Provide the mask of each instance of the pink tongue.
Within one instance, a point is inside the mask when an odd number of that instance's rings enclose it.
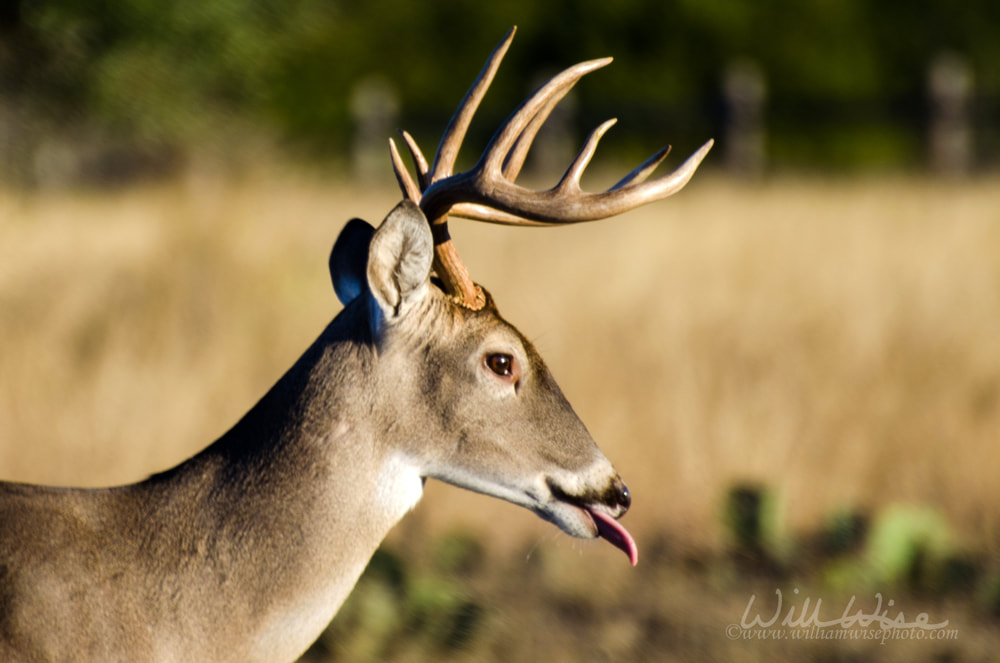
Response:
[[[637,551],[637,547],[632,537],[624,527],[614,519],[607,515],[598,511],[588,510],[597,525],[599,537],[606,539],[612,544],[626,553],[628,556],[632,566],[636,566],[638,557]]]

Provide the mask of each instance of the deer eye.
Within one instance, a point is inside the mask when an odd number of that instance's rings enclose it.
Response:
[[[488,368],[497,375],[503,377],[512,377],[514,369],[514,360],[511,355],[502,353],[494,353],[486,356],[485,361]]]

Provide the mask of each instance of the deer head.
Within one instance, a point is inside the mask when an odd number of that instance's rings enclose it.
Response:
[[[670,151],[665,147],[607,191],[589,194],[580,188],[580,177],[612,119],[595,129],[558,184],[548,191],[532,191],[514,183],[534,137],[555,106],[584,74],[609,64],[610,58],[581,63],[554,77],[521,104],[494,136],[476,165],[466,173],[451,172],[465,133],[513,37],[513,28],[496,48],[447,127],[431,166],[409,133],[401,132],[416,167],[416,179],[406,170],[394,141],[390,140],[390,155],[404,198],[377,230],[355,219],[343,231],[330,259],[335,288],[346,306],[362,305],[379,349],[381,365],[386,366],[384,391],[398,395],[399,421],[417,422],[403,437],[412,441],[406,455],[419,477],[432,477],[524,506],[575,537],[603,537],[626,552],[634,565],[637,557],[634,540],[616,520],[630,507],[629,491],[565,399],[537,351],[521,333],[502,318],[488,292],[471,279],[446,229],[449,215],[502,224],[537,226],[575,223],[609,217],[677,192],[686,184],[712,145],[710,140],[674,172],[653,181],[645,182]],[[414,403],[423,416],[414,417]]]

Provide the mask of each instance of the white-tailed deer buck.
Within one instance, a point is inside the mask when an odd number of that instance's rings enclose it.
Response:
[[[424,480],[433,478],[521,505],[575,537],[603,537],[637,561],[634,540],[616,520],[630,507],[630,493],[571,408],[531,343],[500,316],[489,294],[471,281],[447,234],[447,214],[516,225],[572,223],[611,216],[679,191],[711,147],[709,142],[672,173],[651,182],[643,182],[667,154],[662,150],[605,193],[583,193],[578,179],[611,121],[597,127],[556,188],[539,193],[513,183],[539,126],[577,80],[611,59],[581,63],[556,76],[525,101],[497,132],[477,165],[466,173],[451,174],[456,155],[470,121],[513,36],[513,29],[496,49],[449,124],[431,166],[408,134],[403,134],[418,171],[414,181],[392,145],[393,164],[405,197],[376,229],[357,219],[346,224],[329,259],[333,283],[344,309],[269,392],[227,433],[189,461],[137,484],[103,489],[55,488],[0,482],[0,661],[263,661],[293,661],[316,639],[344,601],[384,536],[421,497]]]

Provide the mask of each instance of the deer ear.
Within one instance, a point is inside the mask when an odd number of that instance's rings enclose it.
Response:
[[[367,287],[366,275],[369,247],[375,230],[369,223],[355,217],[347,223],[336,240],[329,259],[329,267],[334,289],[339,300],[345,306],[361,294]]]
[[[397,319],[427,296],[433,253],[433,241],[429,225],[419,207],[409,201],[403,201],[392,210],[375,233],[369,248],[367,270],[368,287],[385,320],[390,321]]]

